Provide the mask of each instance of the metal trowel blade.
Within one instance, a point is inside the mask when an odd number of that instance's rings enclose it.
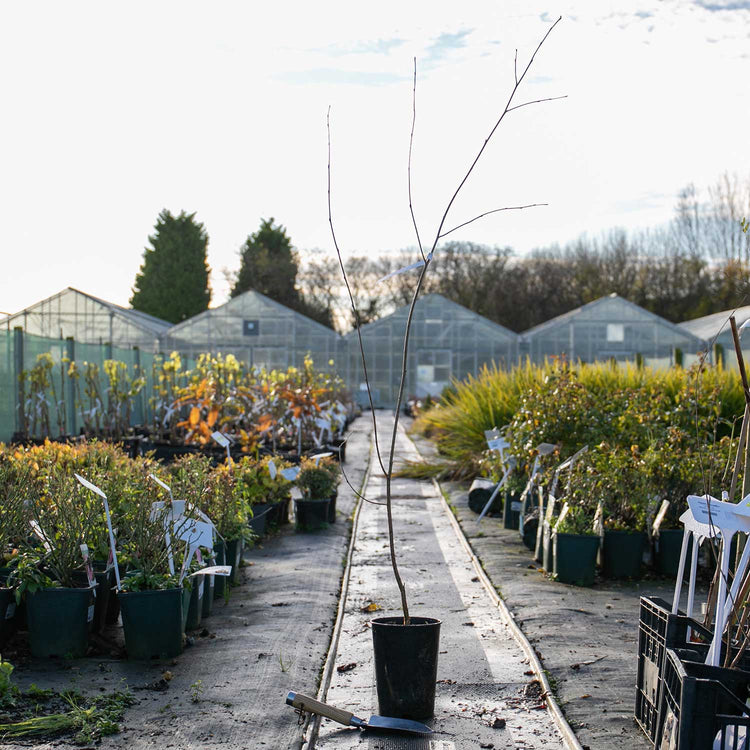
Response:
[[[434,731],[427,726],[419,722],[411,720],[373,715],[367,722],[367,728],[374,729],[383,729],[413,733],[424,734],[429,734]]]

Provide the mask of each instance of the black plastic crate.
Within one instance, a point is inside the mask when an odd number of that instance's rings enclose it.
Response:
[[[635,719],[650,740],[655,743],[657,728],[657,723],[662,672],[666,649],[683,648],[687,647],[700,648],[700,644],[688,643],[688,628],[708,642],[713,634],[697,622],[683,613],[671,614],[671,604],[658,597],[641,597],[640,606],[637,681],[636,686]]]
[[[691,660],[699,655],[693,650],[667,649],[664,660],[656,742],[657,750],[746,750],[746,738],[750,737],[750,708],[746,704],[750,682],[750,672],[711,666]]]

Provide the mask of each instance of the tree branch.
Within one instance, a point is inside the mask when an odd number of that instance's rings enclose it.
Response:
[[[415,56],[414,58],[413,94],[412,99],[412,122],[409,145],[408,160],[408,191],[409,207],[412,220],[417,239],[420,254],[423,261],[426,261],[413,208],[412,200],[411,179],[411,165],[414,133],[416,118],[416,92],[417,70],[417,61]]]
[[[562,96],[549,97],[533,100],[508,108],[505,113],[508,113],[514,111],[523,107],[531,105],[550,101],[554,101],[563,99],[567,98],[567,95],[560,95]]]
[[[499,212],[511,210],[520,210],[532,207],[548,206],[548,203],[534,203],[525,205],[499,208],[488,211],[481,214],[440,234],[438,239],[442,238],[455,231],[488,215]]]

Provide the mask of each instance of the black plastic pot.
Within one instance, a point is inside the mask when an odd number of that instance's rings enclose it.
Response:
[[[14,589],[0,586],[0,649],[8,642],[15,632],[16,628],[16,621],[15,614],[16,610],[15,593]]]
[[[665,529],[659,531],[655,541],[655,568],[660,574],[671,577],[676,577],[678,572],[683,536],[683,529]],[[692,542],[692,535],[689,539],[687,555],[689,559]]]
[[[240,539],[229,540],[227,543],[227,564],[232,565],[232,573],[230,577],[231,583],[236,584],[240,583],[240,566],[242,559],[242,554],[244,547],[244,541],[241,537]]]
[[[287,497],[277,504],[278,511],[277,520],[278,525],[285,525],[289,523],[289,516],[290,498]]]
[[[330,500],[299,500],[295,500],[296,522],[296,529],[299,531],[314,531],[324,528],[328,525],[329,511]]]
[[[553,533],[552,537],[553,559],[553,573],[558,582],[586,586],[593,585],[595,577],[597,555],[600,544],[600,537],[596,535],[581,535],[561,533]]]
[[[336,504],[338,493],[335,489],[329,501],[328,514],[328,523],[332,524],[336,522]]]
[[[493,493],[495,491],[496,483],[490,480],[478,478],[473,481],[468,493],[468,506],[474,513],[481,514]],[[503,512],[503,499],[498,492],[485,516],[500,516]]]
[[[506,529],[518,530],[521,504],[519,499],[521,494],[511,493],[506,493],[503,509],[503,527]]]
[[[373,639],[376,684],[380,714],[387,716],[412,719],[426,719],[434,715],[434,707],[441,620],[432,618],[412,617],[410,625],[404,625],[402,617],[384,617],[371,620]]]
[[[264,503],[262,504],[256,504],[252,506],[253,516],[249,521],[248,524],[253,531],[260,537],[264,536],[266,532],[266,528],[269,517],[274,511],[274,506]]]
[[[215,587],[215,579],[218,577],[212,574],[201,576],[204,580],[204,589],[202,603],[202,618],[205,619],[211,615],[212,611]]]
[[[198,628],[201,622],[203,610],[203,601],[205,594],[205,576],[200,575],[191,577],[192,588],[188,604],[185,630],[193,630]]]
[[[230,584],[230,576],[216,576],[214,586],[214,599],[218,599],[224,597]],[[215,564],[220,566],[228,564],[227,559],[226,545],[221,541],[215,541],[214,548]]]
[[[98,633],[104,628],[107,623],[107,615],[110,599],[113,595],[114,572],[113,568],[107,569],[106,565],[94,563],[94,574],[97,585],[94,603],[94,613],[91,628],[91,632]],[[74,576],[76,583],[86,587],[88,580],[85,573],[81,571]]]
[[[93,588],[51,588],[41,589],[26,595],[29,644],[32,655],[36,657],[47,657],[54,656],[71,658],[86,656],[90,626],[94,616],[94,603]]]
[[[183,640],[183,588],[118,593],[121,609],[126,648],[129,660],[145,660],[171,658],[181,653]]]
[[[643,553],[646,541],[646,533],[639,531],[627,531],[605,530],[602,552],[602,564],[604,576],[608,578],[623,579],[628,578],[635,579],[640,578]]]

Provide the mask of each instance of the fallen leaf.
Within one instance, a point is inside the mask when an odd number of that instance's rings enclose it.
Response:
[[[337,666],[337,672],[342,673],[350,671],[357,667],[357,663],[353,662],[348,664]]]
[[[360,612],[373,612],[378,611],[382,608],[375,602],[371,602],[365,606],[361,608]]]
[[[173,676],[172,672],[167,670],[162,673],[162,679],[169,681],[171,680]]]

